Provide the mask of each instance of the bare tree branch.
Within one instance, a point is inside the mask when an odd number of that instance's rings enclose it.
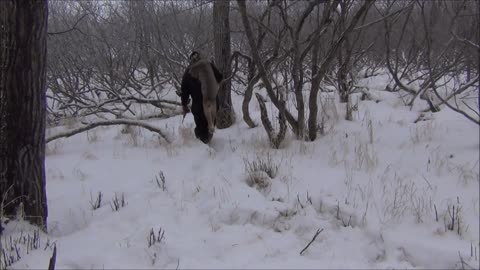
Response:
[[[402,12],[406,9],[411,7],[410,6],[414,4],[414,1],[411,2],[411,3],[404,7],[389,14],[373,21],[363,24],[354,28],[352,31],[356,31],[369,27],[373,25],[381,22]]]
[[[467,118],[469,120],[477,124],[478,125],[480,125],[480,119],[473,117],[462,110],[454,106],[453,106],[441,96],[438,92],[436,88],[432,88],[433,92],[441,102],[454,111],[461,114]]]
[[[46,144],[54,140],[61,138],[66,138],[88,130],[101,126],[122,125],[129,125],[141,127],[158,134],[168,143],[170,143],[170,141],[160,128],[158,128],[145,122],[133,120],[121,119],[115,119],[113,120],[99,121],[88,124],[79,128],[63,132],[50,136],[46,138]]]
[[[465,38],[462,38],[457,35],[454,31],[451,31],[451,33],[457,40],[470,46],[475,49],[480,50],[480,45],[475,43],[472,41]]]
[[[64,34],[70,32],[74,30],[77,30],[81,32],[76,26],[88,15],[91,15],[91,13],[86,13],[78,19],[70,29],[62,31],[56,32],[49,32],[46,34],[54,36],[55,35]]]

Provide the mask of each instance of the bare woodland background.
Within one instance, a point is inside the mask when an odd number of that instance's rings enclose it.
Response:
[[[222,103],[219,128],[228,128],[235,121],[245,121],[250,128],[259,125],[249,116],[249,106],[256,88],[265,89],[268,96],[255,95],[262,108],[262,124],[268,134],[273,147],[279,147],[288,128],[300,140],[315,140],[325,132],[319,93],[334,91],[347,109],[347,119],[352,119],[352,94],[361,93],[364,99],[376,99],[369,90],[357,84],[358,80],[384,72],[389,74],[391,82],[384,90],[397,92],[407,107],[418,101],[425,106],[425,111],[454,110],[479,125],[479,2],[471,0],[463,1],[424,1],[420,0],[382,1],[335,0],[293,1],[50,1],[48,5],[47,65],[46,70],[47,126],[56,126],[72,120],[89,120],[83,128],[46,138],[47,143],[55,139],[84,131],[99,125],[126,124],[141,126],[159,133],[168,141],[168,135],[143,121],[150,118],[168,117],[179,113],[179,102],[172,99],[171,91],[178,90],[191,50],[198,50],[211,59],[228,76],[233,72],[232,83],[227,83],[220,92]],[[244,97],[241,115],[234,115],[231,105],[231,91]],[[148,104],[157,109],[155,114],[134,112],[133,104]],[[267,115],[264,106],[265,99],[271,101],[278,110],[279,117]],[[279,119],[280,130],[275,132],[270,121]]]
[[[254,84],[260,81],[274,104],[285,116],[287,122],[297,137],[315,140],[319,126],[317,96],[331,85],[338,92],[341,102],[347,102],[350,93],[369,90],[356,87],[357,79],[388,70],[393,81],[387,91],[398,91],[407,106],[422,98],[429,106],[426,110],[436,111],[444,103],[478,124],[478,107],[465,106],[463,100],[476,97],[467,86],[478,85],[479,48],[478,27],[478,2],[474,1],[241,1],[219,1],[216,5],[230,6],[228,16],[231,52],[233,56],[230,63],[215,61],[223,71],[232,70],[237,63],[236,76],[232,79],[239,84],[231,90],[245,96],[242,117],[251,128],[256,125],[249,116],[248,105],[251,100]],[[162,98],[171,90],[164,86],[171,84],[179,90],[181,77],[187,64],[187,58],[192,50],[199,50],[212,59],[221,44],[215,43],[215,35],[222,31],[219,15],[213,16],[216,6],[210,1],[50,1],[47,81],[49,91],[48,124],[53,125],[69,117],[113,115],[117,118],[139,119],[129,109],[132,103],[148,103],[161,109],[160,117],[169,116],[179,103]],[[449,81],[454,81],[454,88],[446,94],[442,87]],[[228,90],[221,92],[228,101],[230,94]],[[154,117],[146,114],[140,118]]]

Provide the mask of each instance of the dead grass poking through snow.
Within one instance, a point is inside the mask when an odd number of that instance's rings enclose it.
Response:
[[[46,144],[45,152],[46,156],[55,155],[60,153],[63,147],[64,143],[64,139],[58,139]]]
[[[412,143],[414,144],[418,144],[424,142],[431,142],[435,137],[436,132],[440,132],[437,125],[432,121],[427,121],[425,122],[420,122],[415,125],[415,126],[410,128],[410,138]]]
[[[140,142],[144,139],[143,133],[141,128],[138,127],[126,126],[127,128],[125,133],[129,135],[129,141],[131,144],[132,145],[136,147],[140,146]]]
[[[281,163],[273,159],[272,155],[268,151],[264,153],[257,153],[255,159],[251,160],[244,158],[245,170],[248,176],[247,181],[248,186],[257,186],[261,189],[270,186],[270,181],[277,176],[278,171]]]
[[[196,139],[194,133],[194,127],[191,125],[187,125],[189,126],[179,126],[178,129],[178,133],[180,137],[183,141],[183,143],[187,144],[192,142]]]
[[[88,151],[85,151],[82,156],[83,156],[84,159],[89,160],[96,160],[99,158],[92,153]]]
[[[94,129],[86,131],[87,140],[89,143],[93,143],[97,142],[99,138],[97,130]]]
[[[373,145],[368,143],[363,142],[359,140],[355,143],[354,152],[354,159],[355,169],[360,170],[364,170],[367,172],[373,172],[377,166],[378,162],[378,156]]]

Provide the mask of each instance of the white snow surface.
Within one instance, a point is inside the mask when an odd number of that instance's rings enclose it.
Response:
[[[210,145],[205,145],[193,136],[193,118],[190,113],[182,124],[181,115],[163,120],[150,120],[151,124],[163,129],[172,142],[168,144],[149,131],[137,128],[124,135],[122,126],[102,127],[49,143],[46,161],[48,208],[48,233],[40,232],[40,248],[26,252],[26,245],[18,245],[22,258],[12,265],[11,269],[32,269],[47,268],[54,242],[57,248],[56,269],[148,269],[179,268],[226,269],[239,268],[298,269],[304,268],[347,269],[439,268],[446,269],[479,269],[479,127],[445,107],[430,120],[413,123],[425,105],[421,102],[412,109],[403,105],[397,94],[379,91],[387,84],[381,77],[364,82],[382,101],[360,101],[353,121],[344,121],[345,105],[336,102],[324,107],[330,117],[326,122],[325,135],[321,135],[313,142],[298,140],[289,131],[281,149],[271,149],[261,122],[258,102],[253,98],[250,104],[251,116],[259,126],[251,129],[243,122],[241,108],[242,96],[233,95],[236,123],[228,129],[217,129]],[[15,220],[8,223],[2,237],[4,244],[11,237],[31,234],[34,228],[23,221]],[[247,166],[260,159],[279,169],[273,179],[264,172],[249,172]],[[115,194],[120,198],[123,193],[127,205],[114,212],[111,206]],[[149,247],[147,240],[152,229],[157,237],[159,229],[165,233],[163,239]],[[460,209],[454,230],[449,230],[452,207]],[[266,102],[274,127],[278,128],[276,112],[271,103]],[[93,211],[91,205],[100,191],[103,195],[101,207]],[[263,179],[267,186],[255,185],[249,180],[250,176]],[[301,256],[300,251],[305,248],[319,229],[324,229]],[[162,172],[165,179],[165,191],[156,183]],[[73,126],[50,128],[47,134],[53,134]]]

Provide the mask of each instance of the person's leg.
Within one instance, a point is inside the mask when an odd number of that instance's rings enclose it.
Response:
[[[211,138],[211,136],[209,136],[208,128],[208,124],[204,114],[202,113],[204,112],[195,112],[194,117],[194,119],[196,126],[194,130],[195,136],[200,140],[205,143],[209,142]]]

